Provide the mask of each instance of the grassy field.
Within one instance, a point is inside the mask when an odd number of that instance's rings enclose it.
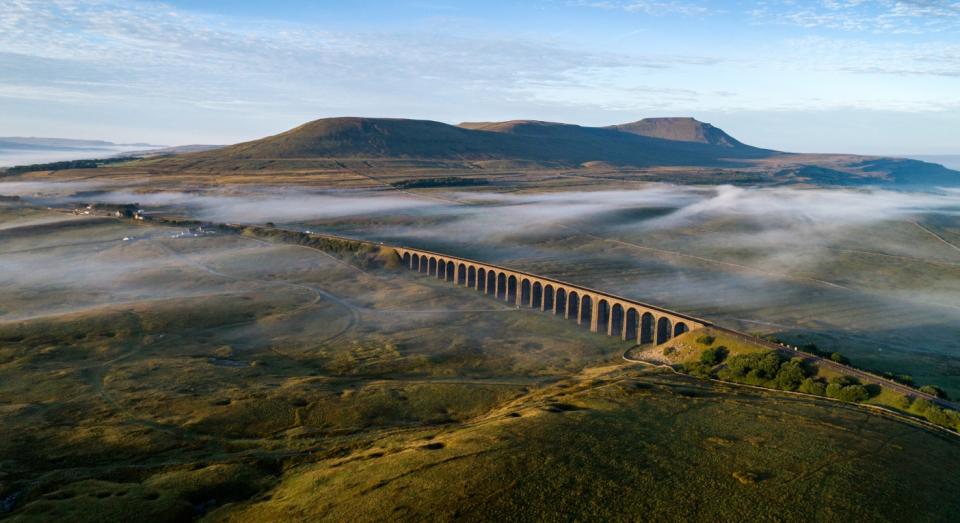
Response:
[[[597,288],[705,318],[735,330],[776,337],[794,345],[816,344],[823,352],[841,352],[863,368],[912,376],[917,383],[938,385],[954,396],[960,396],[960,308],[960,214],[950,212],[888,217],[834,225],[828,221],[796,225],[787,218],[759,218],[735,213],[693,220],[657,221],[677,210],[677,205],[639,202],[632,208],[583,214],[583,202],[573,202],[567,212],[562,204],[565,193],[531,193],[515,185],[507,191],[548,203],[491,205],[458,193],[454,205],[430,211],[407,212],[384,219],[348,217],[303,222],[292,225],[403,244],[479,259]],[[545,199],[551,195],[561,199],[556,204]]]
[[[471,291],[391,268],[364,269],[318,250],[239,235],[190,235],[183,229],[60,214],[27,205],[6,202],[0,206],[0,420],[0,516],[16,521],[149,519],[158,521],[279,519],[310,520],[454,519],[485,520],[591,519],[712,520],[949,520],[958,508],[952,495],[960,485],[951,465],[960,462],[960,442],[846,405],[735,388],[632,366],[620,358],[627,345],[540,313],[515,309]],[[530,253],[578,252],[572,238],[543,240]],[[519,265],[561,268],[556,255],[518,259]],[[595,255],[622,256],[613,245]],[[609,281],[611,273],[600,271],[595,282]]]
[[[895,521],[903,518],[934,521],[951,518],[954,477],[942,475],[931,459],[956,460],[957,444],[860,412],[833,405],[816,404],[719,388],[647,371],[623,370],[544,388],[466,425],[387,439],[371,449],[289,469],[269,497],[225,507],[211,514],[211,520],[240,521],[254,519],[399,520],[446,519],[527,521],[565,519],[631,519],[639,514],[646,519],[667,521],[714,520],[842,521],[847,520]],[[918,482],[906,488],[903,480]]]

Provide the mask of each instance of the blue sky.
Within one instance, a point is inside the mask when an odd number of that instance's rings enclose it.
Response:
[[[225,1],[3,0],[0,24],[0,135],[59,136],[173,144],[234,142],[272,134],[315,118],[346,115],[422,118],[450,122],[528,118],[594,125],[620,123],[653,116],[692,116],[711,122],[750,144],[790,151],[923,154],[960,153],[960,0],[774,0],[752,1],[669,0],[550,0],[457,2],[445,0],[341,2],[326,1],[268,2]]]

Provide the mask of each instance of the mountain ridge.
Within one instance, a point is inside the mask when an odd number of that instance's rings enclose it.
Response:
[[[746,146],[732,148],[697,142],[665,139],[609,128],[526,120],[466,123],[456,126],[434,121],[390,118],[338,117],[311,121],[283,133],[223,148],[208,155],[224,158],[325,158],[348,157],[467,160],[521,160],[573,167],[589,162],[601,161],[623,166],[681,165],[690,160],[703,165],[734,165],[738,159],[768,156],[777,152]]]
[[[717,127],[688,117],[652,118],[619,125],[595,127],[535,120],[513,120],[498,122],[465,122],[455,125],[429,120],[358,117],[354,116],[317,119],[275,135],[207,151],[184,153],[157,162],[156,167],[203,172],[257,170],[293,161],[305,166],[311,162],[339,168],[348,160],[357,169],[390,169],[402,163],[424,169],[475,169],[604,170],[615,172],[688,169],[722,171],[740,180],[760,176],[770,183],[817,183],[837,185],[862,185],[875,183],[960,185],[960,173],[935,164],[900,158],[833,154],[798,154],[767,149],[746,145]]]

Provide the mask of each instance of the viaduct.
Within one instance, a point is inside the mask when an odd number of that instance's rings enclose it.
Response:
[[[297,232],[271,227],[253,227],[256,232],[285,235],[285,239],[301,244],[306,240],[321,239],[339,244],[347,242],[381,248],[386,247],[394,250],[406,268],[490,295],[521,307],[527,307],[555,314],[589,328],[593,332],[619,337],[623,340],[639,344],[662,344],[683,333],[708,326],[749,342],[760,344],[777,351],[787,351],[789,347],[712,324],[705,320],[585,287],[481,262],[424,250],[310,232]],[[794,347],[793,355],[859,378],[868,383],[876,383],[911,397],[920,397],[949,408],[958,409],[957,405],[950,401],[868,372],[834,362],[817,355],[798,352]],[[237,224],[212,224],[212,226],[241,233],[252,227]],[[183,222],[160,219],[164,223],[183,225]]]
[[[685,332],[709,326],[746,341],[759,344],[777,351],[787,351],[788,347],[711,324],[704,320],[633,300],[557,280],[476,261],[408,247],[393,247],[407,268],[436,278],[485,293],[520,307],[527,307],[554,314],[588,328],[593,332],[619,337],[623,340],[641,344],[654,343],[659,345]],[[853,375],[867,383],[876,383],[906,395],[920,397],[950,408],[958,408],[953,403],[888,379],[817,356],[793,350],[791,356],[814,361],[842,373]]]
[[[640,344],[651,343],[661,344],[685,332],[709,325],[706,321],[651,305],[580,286],[498,266],[423,250],[401,247],[394,248],[408,269],[476,290],[520,307],[527,307],[555,314],[589,328],[593,332],[614,336]]]

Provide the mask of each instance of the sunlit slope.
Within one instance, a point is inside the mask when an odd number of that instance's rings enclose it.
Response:
[[[708,123],[700,122],[692,118],[648,118],[635,122],[610,127],[625,132],[661,139],[701,143],[737,149],[749,147],[734,138],[722,130]]]
[[[469,122],[455,126],[434,121],[405,119],[342,117],[312,121],[280,134],[211,151],[180,155],[133,165],[153,173],[197,173],[231,175],[259,172],[265,175],[333,171],[344,174],[404,170],[413,174],[442,170],[446,173],[557,170],[612,171],[616,172],[684,167],[711,173],[718,183],[739,179],[748,173],[757,181],[842,185],[878,183],[954,185],[960,183],[960,174],[935,164],[905,159],[832,154],[820,155],[783,153],[744,144],[717,127],[689,118],[654,118],[602,128],[541,121]]]
[[[334,521],[349,519],[358,521],[443,519],[515,521],[572,520],[734,521],[755,520],[800,521],[883,521],[948,519],[959,507],[952,493],[960,481],[941,466],[960,459],[958,442],[925,434],[905,426],[841,406],[798,401],[778,395],[764,396],[653,374],[628,372],[564,382],[513,402],[463,426],[438,428],[409,438],[390,437],[371,448],[290,469],[268,497],[226,507],[210,515],[212,521],[300,519]]]
[[[532,162],[555,166],[577,166],[588,161],[602,161],[625,165],[656,165],[725,164],[729,159],[765,157],[773,152],[747,147],[732,150],[712,144],[655,138],[617,130],[546,122],[511,122],[495,126],[455,126],[433,121],[374,118],[328,118],[314,121],[277,135],[193,156],[200,159],[325,158],[392,158],[450,160],[512,160]]]

